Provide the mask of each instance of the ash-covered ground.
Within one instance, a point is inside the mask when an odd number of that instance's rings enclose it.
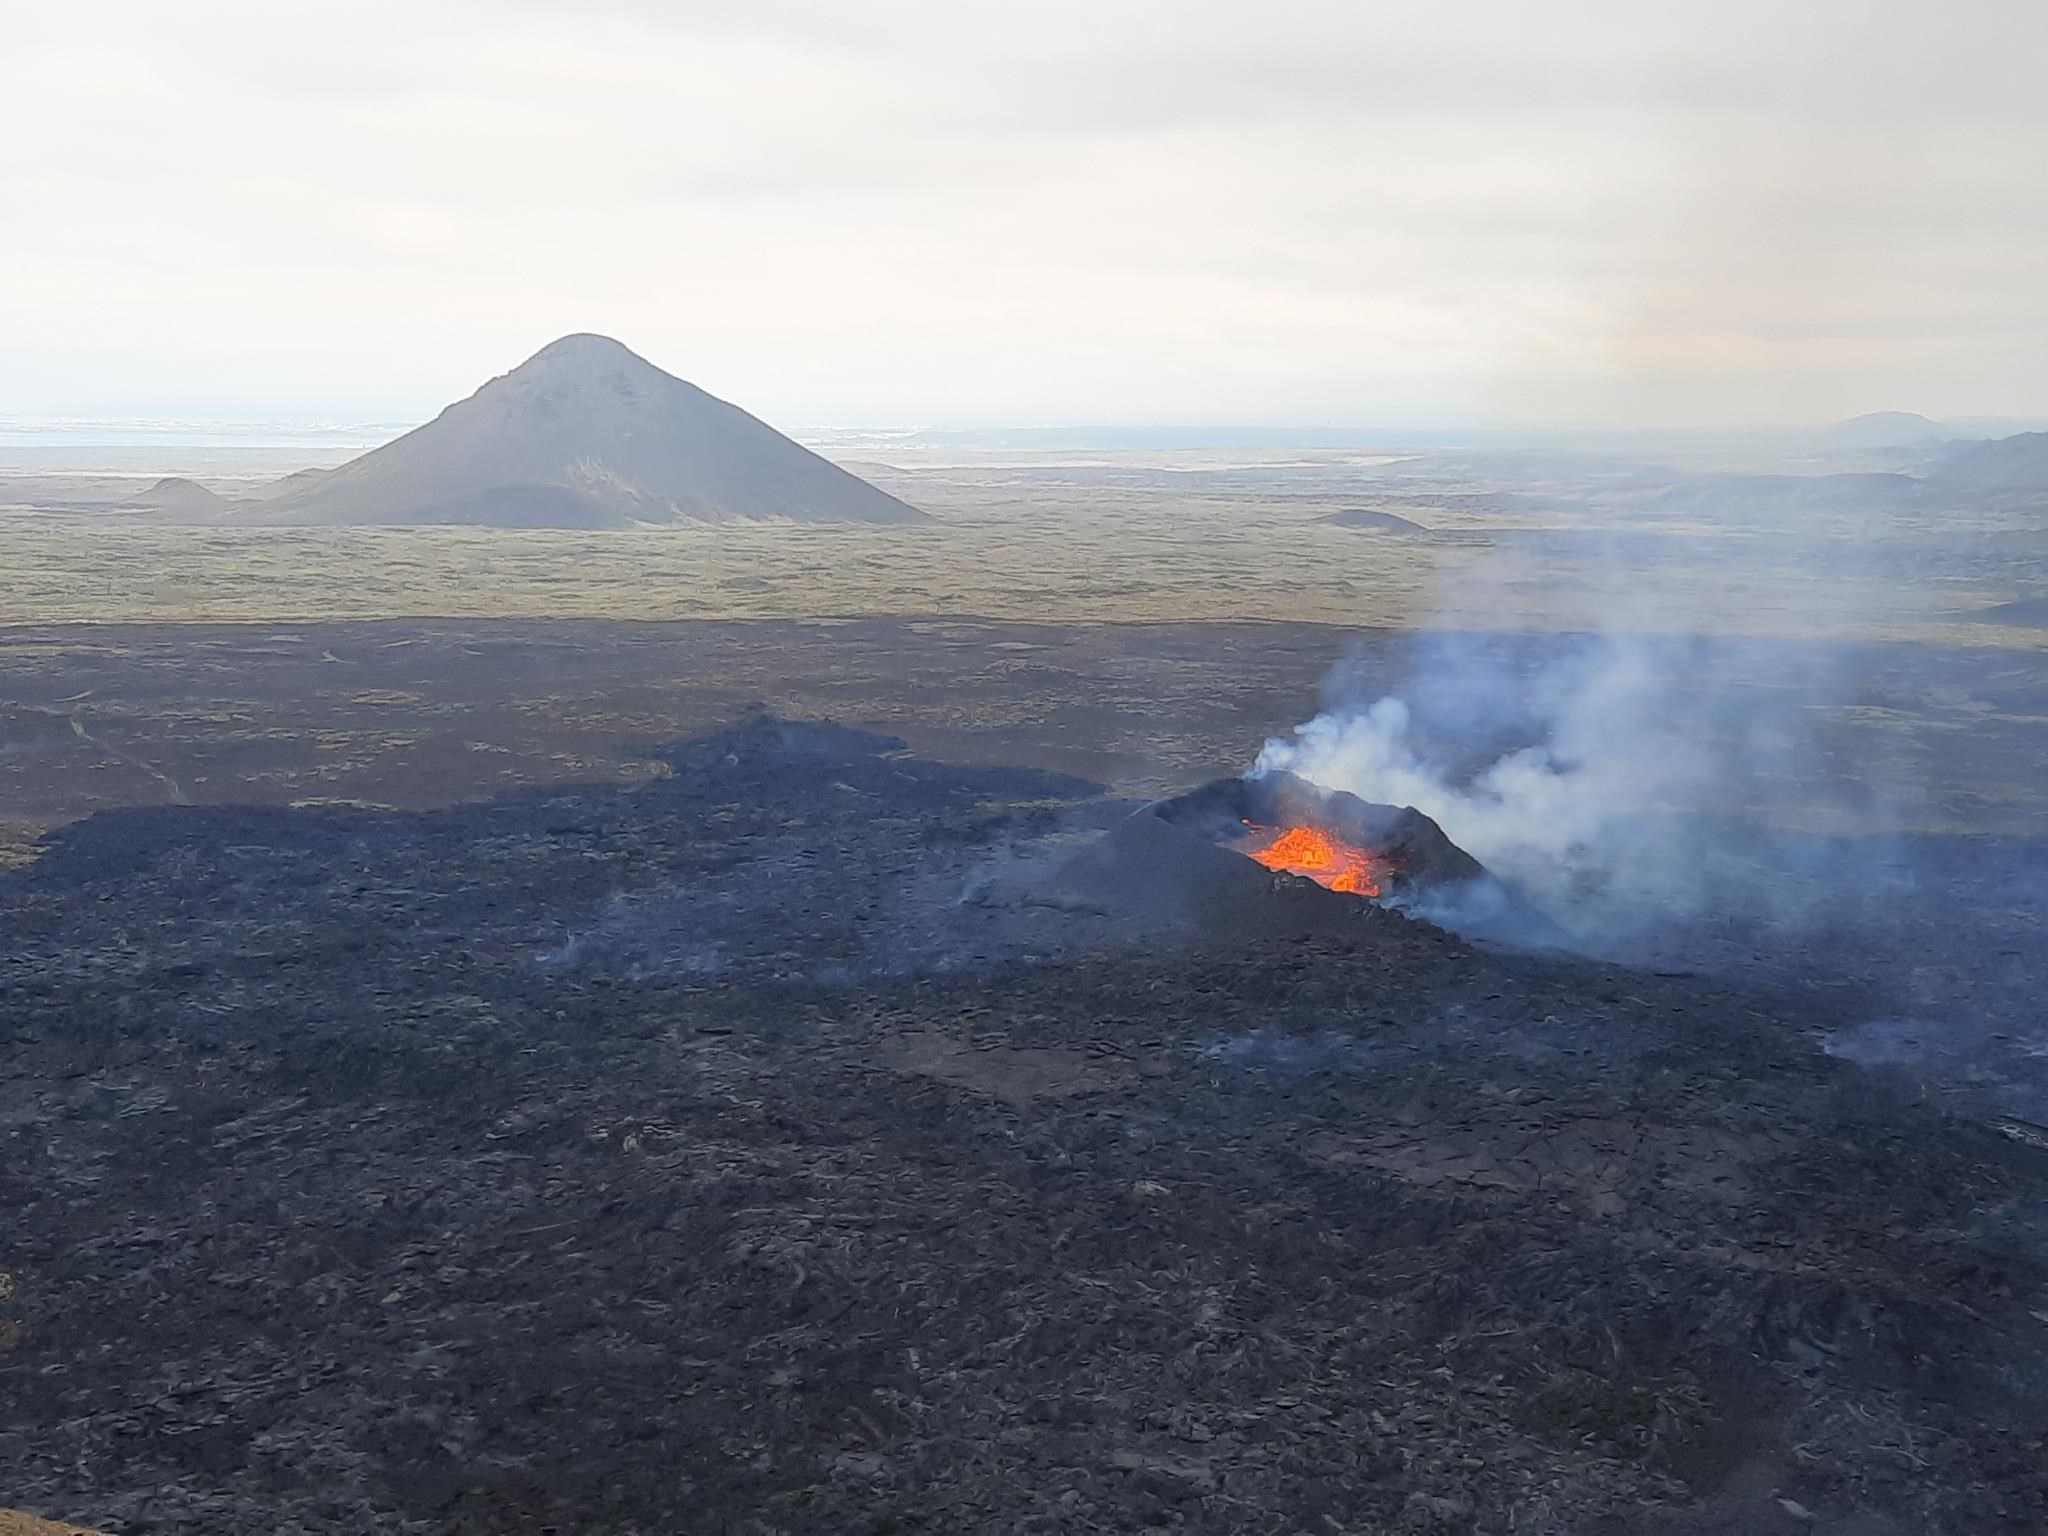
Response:
[[[132,775],[128,804],[56,825],[0,883],[0,1271],[0,1482],[13,1504],[122,1532],[1072,1532],[2026,1532],[2048,1524],[2048,1151],[2010,1038],[1995,1063],[1905,1042],[1914,1006],[2013,1022],[2024,976],[1985,963],[2028,922],[2023,841],[1949,833],[1949,879],[2010,926],[1926,900],[1883,927],[1773,935],[1729,920],[1632,964],[1500,949],[1278,878],[1251,923],[1135,932],[1033,880],[1148,794],[1247,763],[1278,699],[1310,694],[1329,642],[1294,630],[945,633],[942,645],[884,627],[585,637],[308,626],[280,633],[17,635],[14,697],[50,729],[8,765],[25,802],[63,804],[66,776]],[[404,743],[394,765],[306,687],[349,667]],[[462,748],[517,739],[542,688],[612,708],[559,719],[554,759]],[[745,707],[754,680],[709,655],[811,677],[775,718]],[[325,756],[280,724],[301,708],[343,737]],[[509,755],[532,783],[486,784]],[[697,682],[652,677],[694,654]],[[991,686],[991,653],[1024,668]]]

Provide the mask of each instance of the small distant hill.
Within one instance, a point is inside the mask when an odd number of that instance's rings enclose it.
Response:
[[[1999,604],[1962,616],[1975,621],[2023,627],[2048,628],[2048,597],[2033,597]]]
[[[303,484],[287,485],[236,520],[296,524],[467,524],[497,526],[605,528],[741,519],[905,523],[925,521],[925,514],[814,454],[744,411],[660,369],[608,337],[584,334],[562,338],[410,433]]]
[[[1941,422],[1945,435],[1952,440],[1989,440],[2048,430],[2048,419],[2004,416],[1947,417]]]
[[[2033,432],[1957,447],[1936,469],[1933,477],[1943,482],[2003,490],[2048,491],[2048,432]]]
[[[131,500],[129,505],[155,508],[186,515],[209,515],[226,510],[232,503],[211,490],[189,479],[178,477],[169,477],[160,480]]]
[[[1822,430],[1821,436],[1830,446],[1847,449],[1925,446],[1943,440],[1947,435],[1939,423],[1915,412],[1882,411],[1863,414],[1831,425]]]
[[[1323,523],[1335,526],[1394,534],[1428,537],[1432,531],[1426,527],[1396,514],[1370,509],[1354,508],[1340,511],[1320,519]]]

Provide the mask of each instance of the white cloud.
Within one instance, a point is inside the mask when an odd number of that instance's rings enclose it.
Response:
[[[317,7],[199,1],[47,8],[21,18],[0,70],[0,411],[422,414],[566,329],[607,329],[659,362],[782,422],[1617,419],[1821,418],[1885,406],[1952,412],[2048,410],[2037,361],[2048,339],[2047,12],[2031,0],[1533,5],[1061,0],[1026,8],[967,3],[375,3]]]

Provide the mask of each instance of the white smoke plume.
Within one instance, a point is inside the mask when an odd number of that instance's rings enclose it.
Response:
[[[1522,891],[1586,948],[1608,948],[1703,918],[1772,925],[1829,923],[1896,889],[1889,836],[1903,799],[1896,763],[1866,760],[1843,772],[1843,755],[1862,749],[1843,738],[1837,704],[1853,692],[1853,664],[1840,648],[1771,641],[1713,640],[1619,628],[1576,639],[1435,632],[1418,637],[1407,682],[1380,692],[1368,665],[1354,661],[1325,684],[1331,706],[1286,738],[1268,741],[1253,771],[1284,770],[1382,804],[1411,805],[1435,819],[1450,837]]]

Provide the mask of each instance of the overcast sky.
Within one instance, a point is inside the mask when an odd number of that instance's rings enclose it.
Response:
[[[658,0],[353,0],[347,4],[4,0],[0,64],[0,414],[417,420],[567,330],[607,331],[665,367],[785,425],[1105,423],[1706,424],[1825,420],[1881,407],[1959,414],[2048,411],[2048,0],[1508,0],[1504,3],[1271,0]]]

